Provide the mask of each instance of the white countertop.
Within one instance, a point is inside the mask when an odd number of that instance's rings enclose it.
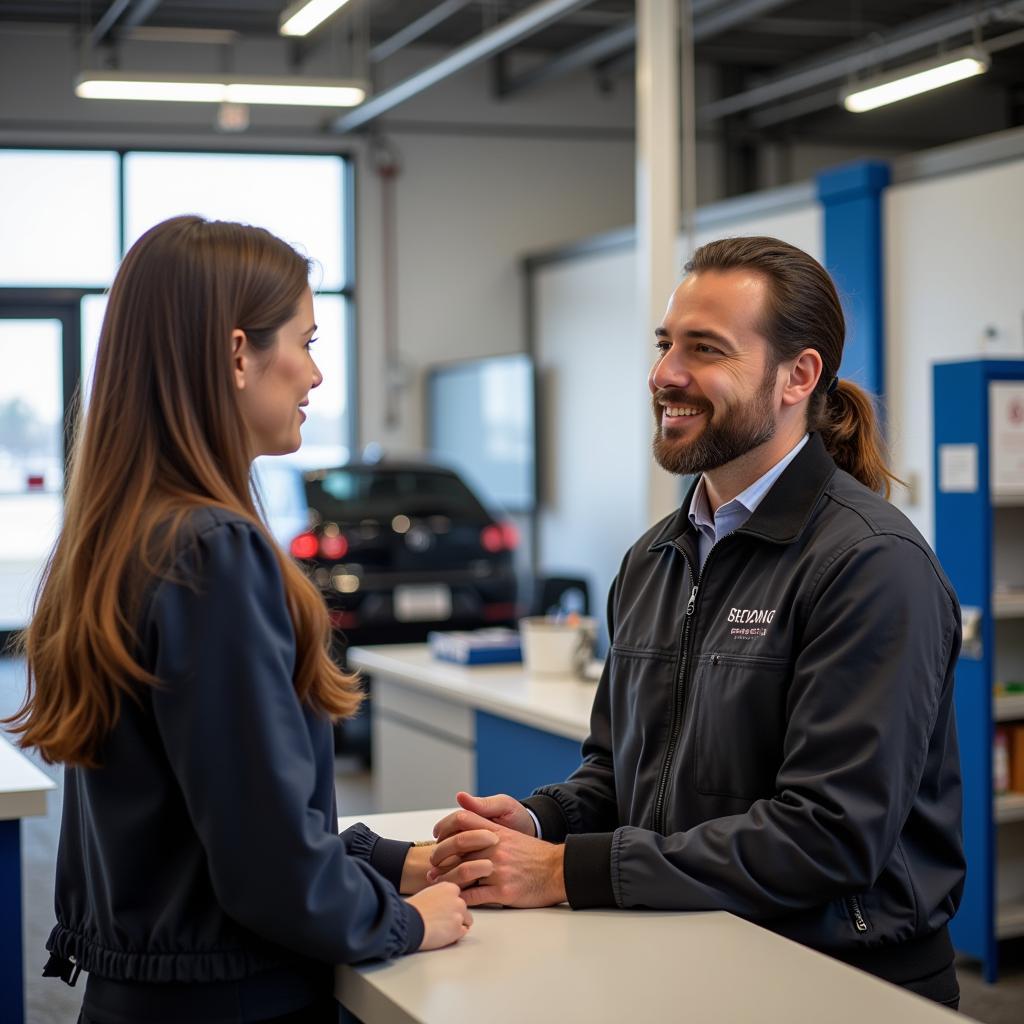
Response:
[[[56,784],[27,758],[0,735],[0,821],[33,816],[46,815],[46,793],[56,788]]]
[[[685,1020],[686,1024],[784,1024],[862,1024],[866,1020],[921,1024],[968,1019],[726,913],[674,913],[614,910],[571,911],[566,905],[538,910],[477,909],[470,934],[459,944],[442,950],[402,957],[388,963],[337,968],[336,998],[367,1024],[510,1024],[583,1021],[592,1024]],[[384,836],[408,839],[430,837],[433,824],[448,811],[437,810],[341,819],[342,828],[360,819]]]
[[[464,666],[434,659],[425,643],[351,648],[348,653],[349,664],[354,668],[382,675],[427,693],[580,742],[588,736],[591,707],[596,689],[596,682],[578,680],[573,677],[531,675],[519,664]]]

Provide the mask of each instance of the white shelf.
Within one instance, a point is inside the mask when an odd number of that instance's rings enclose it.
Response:
[[[995,721],[1007,721],[1019,719],[1024,719],[1024,694],[1014,694],[994,698],[993,705]]]
[[[994,507],[1024,507],[1024,493],[1004,493],[1000,494],[991,494],[991,505]]]
[[[997,906],[996,934],[998,939],[1007,939],[1024,935],[1024,902],[1020,902]]]
[[[1010,792],[995,797],[995,820],[999,823],[1006,823],[1024,821],[1024,793]]]
[[[992,609],[995,619],[1011,619],[1024,617],[1024,591],[1017,591],[1011,592],[998,592],[993,595],[992,602]]]

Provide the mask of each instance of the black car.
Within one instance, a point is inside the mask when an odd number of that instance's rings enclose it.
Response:
[[[455,472],[426,463],[407,461],[351,464],[308,472],[303,476],[310,526],[291,540],[290,551],[325,595],[332,622],[347,644],[422,641],[431,629],[469,629],[487,625],[514,624],[517,617],[516,582],[512,556],[519,539],[514,525],[492,516]]]

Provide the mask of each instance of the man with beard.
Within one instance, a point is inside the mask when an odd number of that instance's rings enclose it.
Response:
[[[959,995],[947,925],[958,905],[963,882],[959,761],[952,707],[953,671],[960,645],[959,609],[954,593],[925,540],[887,500],[892,474],[885,462],[871,399],[859,386],[837,378],[846,333],[842,310],[829,274],[807,254],[774,238],[725,239],[698,248],[655,333],[657,354],[649,379],[655,419],[654,456],[668,472],[699,475],[679,510],[654,526],[627,552],[608,598],[610,652],[597,693],[581,765],[565,782],[541,788],[521,803],[508,796],[457,795],[461,808],[437,824],[432,877],[442,878],[466,858],[487,857],[494,872],[465,894],[467,904],[551,905],[729,911],[954,1008]]]

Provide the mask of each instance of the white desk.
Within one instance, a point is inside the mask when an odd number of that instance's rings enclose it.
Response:
[[[21,881],[20,818],[45,815],[47,795],[57,785],[0,735],[0,1020],[16,1024],[24,1019]]]
[[[615,910],[573,911],[564,906],[539,910],[474,910],[474,925],[466,939],[447,949],[403,957],[387,963],[337,969],[335,991],[339,1001],[366,1024],[563,1024],[580,1021],[591,1024],[668,1021],[690,1024],[862,1024],[866,1021],[925,1024],[968,1019],[726,913],[671,913]],[[413,839],[430,837],[433,823],[447,812],[437,810],[341,819],[341,828],[360,819],[384,836]]]
[[[568,677],[532,675],[520,664],[463,666],[433,658],[426,644],[397,644],[372,647],[354,647],[348,653],[349,665],[401,685],[403,689],[443,700],[451,705],[488,712],[533,728],[579,742],[587,737],[596,683]]]
[[[460,789],[507,793],[522,797],[541,785],[563,779],[580,764],[579,743],[587,736],[596,683],[573,678],[530,675],[521,665],[465,666],[435,660],[424,643],[350,649],[349,664],[373,676],[374,795],[377,807],[387,811],[429,808],[449,804]]]

